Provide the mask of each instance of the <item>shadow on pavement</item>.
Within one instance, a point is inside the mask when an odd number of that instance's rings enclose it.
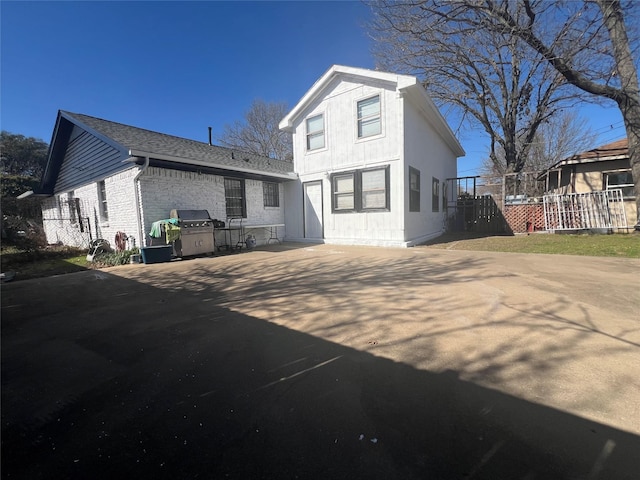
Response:
[[[640,437],[461,380],[456,371],[431,373],[236,312],[216,303],[216,287],[162,289],[102,272],[87,273],[3,287],[2,323],[2,478],[36,479],[41,478],[129,478],[418,479],[632,479],[640,469]],[[52,296],[30,303],[35,291]],[[82,296],[95,289],[89,307]],[[45,302],[58,298],[47,312]],[[178,284],[179,279],[168,277],[165,282]]]

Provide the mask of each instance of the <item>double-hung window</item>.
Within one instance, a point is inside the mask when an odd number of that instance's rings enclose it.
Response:
[[[439,210],[440,199],[439,190],[439,183],[440,185],[439,179],[438,179],[434,177],[432,179],[432,212],[438,212]]]
[[[331,179],[332,189],[332,212],[389,211],[389,166],[380,168],[375,168],[334,174]]]
[[[379,169],[365,170],[360,172],[361,188],[361,210],[383,209],[387,208],[387,168],[377,168]]]
[[[99,204],[100,220],[104,222],[108,221],[108,210],[106,190],[105,180],[98,182],[98,196]]]
[[[335,211],[353,211],[355,208],[355,172],[349,172],[351,173],[338,174],[334,175],[332,181],[333,209]]]
[[[376,96],[363,100],[357,102],[357,124],[358,138],[363,138],[380,134],[381,130],[380,99],[380,95],[376,95]]]
[[[310,151],[325,148],[325,138],[324,117],[323,113],[306,119],[306,134],[307,150]]]
[[[227,218],[238,217],[246,218],[246,208],[245,185],[244,179],[226,178],[224,180],[225,192],[226,212]]]
[[[628,199],[635,197],[633,180],[631,170],[620,170],[622,171],[608,172],[603,173],[603,181],[605,190],[617,189],[621,189],[623,197]]]
[[[264,207],[279,207],[279,184],[270,182],[263,182],[263,199]]]
[[[412,167],[409,167],[409,212],[420,212],[420,171]]]
[[[71,191],[68,195],[68,204],[70,220],[72,224],[77,224],[79,216],[79,205],[78,200],[80,199],[75,198],[74,191]]]

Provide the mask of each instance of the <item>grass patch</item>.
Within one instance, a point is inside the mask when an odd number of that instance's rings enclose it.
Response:
[[[477,236],[461,234],[446,234],[438,238],[426,243],[427,247],[455,250],[466,250],[523,253],[554,254],[592,256],[630,258],[640,258],[640,235],[632,234],[597,235],[593,234],[539,234],[508,236]]]
[[[96,255],[93,262],[87,262],[87,250],[70,247],[58,246],[51,246],[46,248],[34,250],[23,250],[15,246],[3,246],[0,252],[0,266],[2,273],[15,272],[14,280],[22,280],[71,273],[91,269],[98,269],[113,266],[128,264],[132,254],[140,254],[139,248],[120,252],[106,252]]]
[[[43,249],[30,251],[24,251],[14,247],[3,247],[0,253],[0,268],[3,273],[15,272],[15,280],[22,280],[63,274],[86,270],[91,268],[86,259],[86,251],[80,249],[67,247],[51,247]]]

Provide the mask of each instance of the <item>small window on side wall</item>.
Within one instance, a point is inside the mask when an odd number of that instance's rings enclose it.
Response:
[[[98,182],[98,196],[99,202],[100,220],[104,222],[108,221],[108,209],[105,180]]]
[[[432,177],[432,211],[434,212],[438,212],[439,210],[440,197],[439,193],[439,189],[440,183],[438,178]]]
[[[412,167],[409,167],[409,212],[420,212],[420,171]]]
[[[447,204],[447,189],[448,184],[446,180],[444,181],[442,185],[442,211],[446,213],[448,205]]]
[[[307,150],[310,151],[325,148],[324,114],[320,114],[309,118],[306,121],[306,134]]]
[[[263,193],[264,207],[279,207],[279,184],[270,182],[263,182]]]

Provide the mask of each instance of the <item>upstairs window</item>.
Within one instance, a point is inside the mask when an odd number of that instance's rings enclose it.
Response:
[[[620,171],[603,173],[603,181],[605,190],[617,189],[621,189],[623,197],[627,199],[635,198],[634,185],[631,170],[624,170]]]
[[[227,218],[246,218],[246,208],[245,183],[243,179],[225,178],[224,180],[225,192],[226,212]]]
[[[357,102],[357,120],[358,138],[363,138],[380,134],[381,130],[380,101],[380,96],[379,95]]]
[[[263,197],[264,207],[279,207],[279,187],[278,183],[267,182],[263,182]]]
[[[100,216],[100,220],[104,222],[108,221],[108,210],[106,190],[105,180],[98,182],[98,195]]]
[[[325,141],[324,118],[323,113],[315,116],[311,117],[306,120],[306,126],[307,136],[306,134],[307,150],[310,151],[320,149],[325,147]]]
[[[420,212],[420,171],[412,167],[409,167],[409,212]]]

